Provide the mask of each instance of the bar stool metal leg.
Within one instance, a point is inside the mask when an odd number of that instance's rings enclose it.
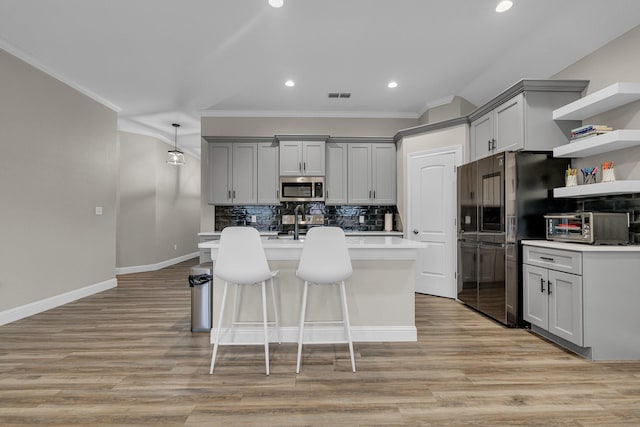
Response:
[[[300,317],[299,328],[298,351],[297,357],[297,361],[296,374],[300,373],[301,361],[302,349],[304,329],[305,318],[307,305],[308,285],[308,281],[305,281],[303,291],[303,296],[302,300]]]
[[[267,313],[266,290],[266,281],[261,282],[262,300],[263,317],[264,335],[264,350],[265,354],[266,376],[270,375],[269,368],[269,351],[268,328]]]
[[[349,347],[352,368],[352,372],[356,372],[354,353],[352,340],[348,309],[345,286],[345,282],[341,281],[340,285],[341,295],[342,309],[345,331]]]
[[[223,317],[224,312],[224,308],[226,300],[228,287],[228,282],[225,282],[224,290],[223,291],[223,295],[220,308],[220,312],[218,320],[216,336],[214,342],[214,346],[213,351],[210,368],[210,374],[213,374],[220,338],[221,332],[221,325]]]

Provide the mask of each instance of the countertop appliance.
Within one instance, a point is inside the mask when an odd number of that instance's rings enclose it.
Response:
[[[508,326],[518,326],[522,323],[521,246],[519,242],[523,239],[545,239],[545,225],[544,214],[551,211],[575,210],[575,201],[571,199],[553,199],[553,188],[564,186],[565,159],[554,159],[550,153],[526,152],[519,151],[500,153],[457,167],[458,199],[458,300]]]
[[[629,240],[629,215],[625,213],[581,212],[575,212],[573,213],[566,213],[550,214],[544,215],[546,223],[546,239],[549,240],[571,242],[575,243],[621,245],[627,244]]]
[[[282,202],[316,202],[325,200],[324,191],[324,177],[315,177],[303,176],[299,177],[281,176],[279,184],[279,200]]]

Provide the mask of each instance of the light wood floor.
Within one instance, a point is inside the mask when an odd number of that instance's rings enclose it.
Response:
[[[558,426],[640,426],[640,362],[592,363],[571,354],[523,330],[505,328],[452,300],[416,295],[418,343],[355,343],[358,373],[351,373],[346,345],[306,346],[301,374],[295,375],[296,345],[272,345],[271,376],[266,378],[261,347],[221,347],[215,375],[208,375],[211,350],[206,333],[190,333],[190,291],[186,283],[189,267],[197,262],[193,260],[155,272],[119,276],[119,287],[0,328],[0,425],[122,425],[285,426],[493,426],[497,425]]]

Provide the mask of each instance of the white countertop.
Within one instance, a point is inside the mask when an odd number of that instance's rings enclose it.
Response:
[[[345,236],[403,236],[403,232],[399,231],[345,231]],[[211,231],[209,232],[199,232],[197,236],[220,236],[221,231]],[[260,236],[274,236],[278,235],[278,231],[260,231]]]
[[[401,238],[394,236],[347,236],[346,240],[348,249],[352,259],[405,260],[412,260],[416,258],[418,249],[422,249],[427,247],[426,243]],[[304,240],[283,239],[263,239],[262,242],[268,259],[273,260],[298,260],[304,244]],[[219,240],[213,240],[211,241],[199,243],[198,247],[202,249],[211,249],[214,260],[220,245]]]
[[[579,252],[640,252],[640,245],[594,245],[575,243],[570,243],[557,241],[539,240],[522,240],[521,243],[525,245],[548,248],[574,251]]]

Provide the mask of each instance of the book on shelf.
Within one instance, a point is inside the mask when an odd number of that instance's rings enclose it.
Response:
[[[578,139],[589,136],[591,136],[605,133],[614,130],[610,127],[605,125],[585,125],[578,128],[572,129],[571,134],[571,141]]]

